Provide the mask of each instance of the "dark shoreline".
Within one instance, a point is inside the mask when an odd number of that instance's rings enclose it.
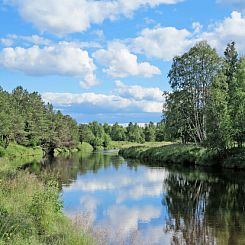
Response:
[[[232,169],[245,169],[245,148],[237,148],[231,149],[223,153],[214,150],[210,150],[199,146],[191,145],[174,144],[170,145],[158,147],[151,147],[137,146],[119,150],[119,155],[127,159],[135,159],[140,160],[147,164],[147,165],[154,166],[174,165],[178,164],[188,166],[197,166],[217,168]]]

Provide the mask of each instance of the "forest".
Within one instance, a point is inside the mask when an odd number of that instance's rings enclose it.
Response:
[[[127,127],[123,127],[117,123],[113,125],[99,123],[95,121],[87,124],[79,124],[68,115],[63,115],[60,111],[56,111],[51,104],[45,104],[42,99],[40,94],[36,92],[30,93],[21,87],[18,87],[10,93],[0,88],[0,145],[2,149],[6,149],[11,142],[28,147],[35,147],[39,146],[48,154],[53,154],[54,150],[58,148],[66,148],[70,149],[78,147],[79,143],[86,142],[92,145],[96,149],[109,148],[112,141],[123,141],[136,142],[140,143],[164,140],[164,123],[155,124],[151,122],[144,127],[140,127],[137,123],[129,123]]]

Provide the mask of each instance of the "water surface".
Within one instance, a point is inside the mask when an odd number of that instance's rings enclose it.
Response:
[[[245,172],[239,172],[209,169],[201,169],[176,166],[159,168],[149,167],[138,162],[125,160],[112,151],[87,155],[76,155],[71,158],[57,158],[52,165],[53,171],[59,174],[62,185],[62,198],[64,202],[64,212],[71,217],[83,216],[94,227],[101,229],[106,233],[107,244],[186,244],[190,245],[215,244],[245,244]]]

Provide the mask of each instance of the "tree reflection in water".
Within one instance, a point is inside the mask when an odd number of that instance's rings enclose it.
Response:
[[[116,225],[137,235],[143,242],[137,244],[152,244],[152,239],[156,239],[156,244],[169,244],[169,238],[172,245],[207,245],[211,244],[244,245],[245,241],[245,173],[228,170],[224,171],[211,169],[193,169],[181,166],[175,166],[156,169],[142,165],[137,161],[127,161],[115,154],[107,154],[102,152],[89,154],[76,154],[69,157],[59,157],[51,160],[50,164],[46,163],[44,169],[40,170],[40,164],[33,165],[35,171],[42,173],[47,171],[49,176],[53,174],[58,177],[63,187],[67,187],[66,200],[69,205],[69,198],[76,200],[74,210],[82,205],[81,201],[89,197],[94,199],[100,198],[100,202],[96,208],[101,212],[100,217],[102,221],[108,220],[108,214],[113,213],[111,217],[111,231],[116,229]],[[105,187],[110,182],[116,188],[112,189],[85,190],[82,186],[91,182],[95,182],[99,185],[105,183]],[[124,224],[120,214],[124,210]],[[160,208],[162,199],[163,206],[162,213]],[[127,229],[127,225],[134,228],[133,230]],[[145,222],[145,214],[150,217]],[[130,212],[137,213],[133,217]],[[120,186],[120,180],[125,181]],[[74,194],[69,191],[73,188]],[[148,204],[151,208],[145,209]],[[129,232],[126,237],[131,237]],[[161,189],[161,183],[163,184],[162,192]],[[121,202],[119,206],[118,199]]]
[[[166,233],[173,233],[172,244],[202,245],[211,244],[229,244],[233,245],[240,244],[245,244],[245,187],[244,183],[245,177],[245,173],[234,172],[230,171],[224,171],[221,173],[215,173],[199,170],[191,170],[186,170],[170,171],[168,176],[164,182],[164,187],[166,191],[162,203],[168,207],[168,216],[165,229]]]
[[[120,157],[116,154],[105,154],[105,152],[101,152],[91,153],[82,152],[75,154],[66,156],[62,155],[55,158],[47,159],[44,164],[36,163],[38,164],[29,164],[29,170],[38,174],[54,176],[59,180],[60,185],[68,185],[78,178],[76,176],[85,174],[89,172],[97,173],[99,169],[104,169],[108,168],[112,165],[117,170],[121,164],[124,163],[124,159]]]

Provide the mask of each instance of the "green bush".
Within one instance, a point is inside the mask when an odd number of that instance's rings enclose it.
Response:
[[[78,146],[78,150],[82,152],[92,152],[93,151],[93,147],[88,143],[84,142],[82,144],[81,142]]]

